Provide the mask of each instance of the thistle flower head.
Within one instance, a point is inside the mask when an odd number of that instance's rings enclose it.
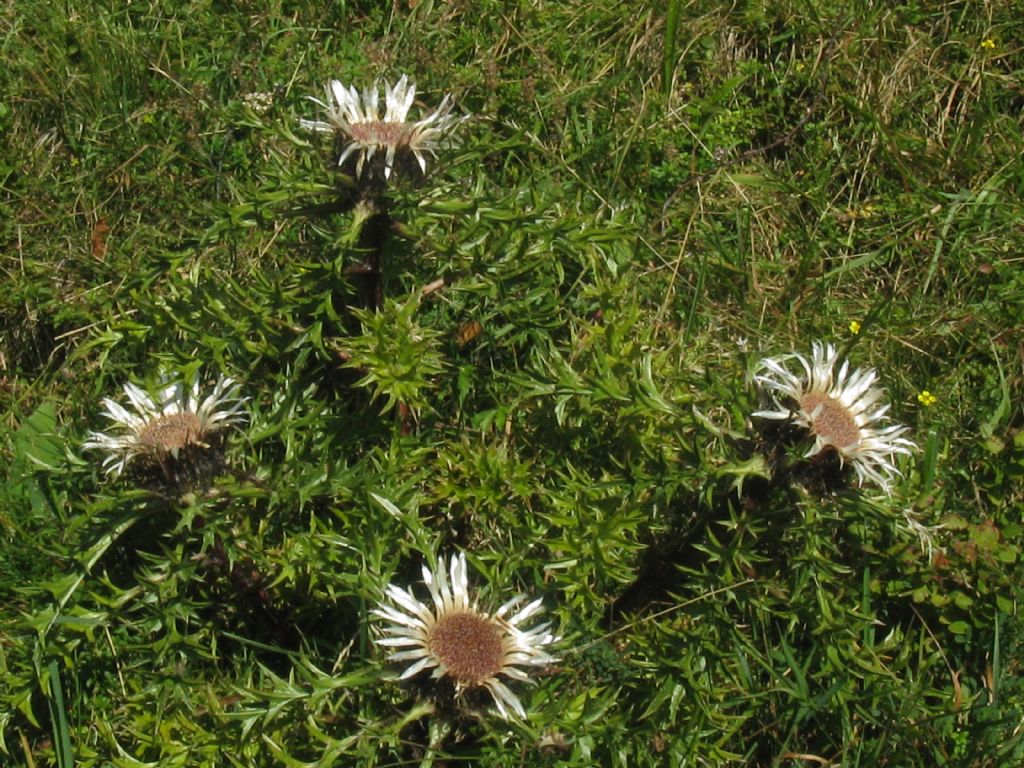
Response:
[[[355,173],[358,178],[379,151],[383,154],[383,171],[385,179],[389,178],[398,158],[409,155],[416,160],[422,173],[426,173],[426,154],[436,157],[437,150],[445,145],[454,129],[466,118],[452,114],[453,103],[447,94],[437,109],[415,122],[407,119],[416,94],[416,86],[403,74],[395,84],[384,86],[384,113],[381,117],[379,86],[375,85],[359,93],[354,86],[346,86],[338,80],[331,80],[325,89],[326,101],[309,97],[326,111],[326,120],[299,120],[303,128],[336,135],[344,146],[337,162],[340,167],[351,157],[355,157]]]
[[[90,432],[83,448],[107,451],[102,465],[108,474],[120,475],[133,460],[167,467],[168,462],[178,461],[183,451],[194,448],[208,448],[211,436],[228,425],[245,420],[242,408],[245,399],[239,397],[237,384],[230,378],[220,377],[209,394],[202,398],[197,375],[187,383],[183,380],[165,381],[154,396],[132,383],[125,383],[124,390],[131,407],[127,408],[109,398],[103,398],[104,414],[113,422],[109,432]]]
[[[842,463],[849,463],[856,472],[860,484],[869,479],[889,493],[891,477],[901,475],[894,462],[897,454],[911,454],[917,446],[903,436],[910,430],[906,426],[886,423],[890,404],[881,402],[885,392],[875,385],[877,374],[873,369],[850,369],[848,360],[841,362],[834,346],[814,342],[810,359],[798,353],[760,360],[753,379],[772,401],[773,408],[755,412],[753,416],[770,419],[790,420],[807,430],[815,441],[806,456],[812,456],[827,449],[835,451]],[[792,361],[798,363],[798,370],[792,370]]]
[[[531,682],[524,668],[543,666],[556,660],[543,649],[559,640],[549,632],[548,622],[528,630],[522,625],[543,610],[539,599],[522,606],[525,596],[517,595],[492,613],[480,610],[469,594],[466,558],[461,554],[451,557],[449,575],[445,573],[444,562],[439,559],[435,571],[423,566],[423,581],[431,597],[432,606],[421,602],[410,590],[391,584],[385,592],[392,603],[379,606],[373,614],[390,622],[376,642],[383,647],[398,649],[388,657],[390,661],[409,663],[398,679],[409,679],[428,669],[434,679],[449,678],[454,682],[457,694],[470,689],[483,688],[489,691],[500,715],[508,719],[510,711],[525,719],[525,711],[520,701],[502,678]]]

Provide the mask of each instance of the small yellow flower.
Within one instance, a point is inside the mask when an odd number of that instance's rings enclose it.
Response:
[[[850,333],[854,335],[858,335],[861,329],[861,323],[856,320],[852,320],[849,324],[849,329]]]
[[[980,46],[983,49],[990,50],[995,49],[996,45],[994,40],[990,38],[987,38],[981,41]]]
[[[917,399],[922,406],[929,407],[933,406],[937,401],[937,397],[928,390],[923,390],[917,395]]]

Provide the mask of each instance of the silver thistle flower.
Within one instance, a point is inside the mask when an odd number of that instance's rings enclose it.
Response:
[[[119,475],[134,459],[148,460],[164,467],[168,458],[176,460],[182,450],[192,447],[206,447],[209,436],[230,424],[244,421],[243,404],[245,399],[239,397],[237,384],[230,378],[221,376],[209,394],[202,398],[197,375],[188,382],[179,380],[164,384],[154,397],[133,383],[125,383],[124,390],[133,410],[129,410],[110,398],[104,398],[105,414],[113,423],[110,432],[90,432],[83,448],[107,451],[103,466],[107,474]]]
[[[469,593],[465,554],[451,557],[449,579],[441,559],[433,573],[425,564],[422,570],[424,582],[431,596],[433,607],[418,600],[412,592],[392,584],[385,590],[393,605],[381,605],[372,613],[392,623],[375,642],[387,648],[398,648],[387,658],[395,662],[410,662],[398,679],[407,679],[429,669],[434,679],[449,677],[454,681],[457,695],[465,690],[482,687],[489,691],[500,715],[507,719],[511,711],[523,719],[526,715],[521,702],[501,678],[530,682],[530,676],[521,668],[543,666],[556,660],[543,649],[559,639],[549,632],[549,622],[527,630],[521,625],[542,611],[541,600],[537,599],[520,608],[525,596],[517,595],[492,613],[481,611]]]
[[[814,444],[806,456],[812,456],[828,448],[834,449],[842,463],[849,462],[857,474],[859,484],[868,479],[890,493],[890,480],[901,473],[895,465],[896,454],[910,455],[917,446],[903,436],[910,430],[904,425],[886,423],[889,403],[879,404],[885,392],[875,385],[877,374],[873,369],[856,369],[851,372],[848,361],[843,360],[836,373],[839,356],[833,345],[813,342],[811,359],[797,353],[760,360],[753,379],[761,389],[770,395],[775,408],[755,412],[753,416],[771,419],[790,420],[804,428],[814,437]],[[800,370],[794,373],[786,365],[792,361],[798,362]]]
[[[408,114],[415,98],[416,87],[405,74],[392,86],[384,85],[385,114],[380,117],[378,85],[365,89],[361,96],[354,86],[346,86],[337,80],[331,80],[325,89],[326,101],[308,97],[326,111],[326,121],[300,119],[302,127],[313,131],[336,134],[345,145],[338,160],[339,166],[352,156],[356,158],[356,177],[361,176],[365,165],[381,150],[384,154],[384,179],[390,178],[397,157],[407,152],[415,158],[422,172],[426,173],[426,154],[436,157],[437,150],[443,146],[456,126],[467,118],[451,114],[453,107],[450,96],[446,95],[436,110],[418,121],[407,121]]]

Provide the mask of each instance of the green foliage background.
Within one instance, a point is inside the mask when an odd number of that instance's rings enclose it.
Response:
[[[0,306],[0,446],[6,477],[0,492],[0,761],[18,766],[641,765],[1011,766],[1024,762],[1024,620],[1021,616],[1024,330],[1022,98],[1024,15],[1018,1],[669,3],[327,2],[13,2],[0,10],[0,225],[4,272]],[[389,582],[418,588],[420,564],[464,550],[483,603],[493,608],[519,590],[542,598],[560,636],[558,663],[517,689],[530,719],[505,723],[468,700],[453,707],[391,681],[368,616]],[[839,344],[855,365],[877,368],[899,419],[921,447],[890,497],[803,469],[749,418],[760,403],[748,377],[761,356],[803,351],[818,339]],[[409,73],[424,115],[448,92],[471,118],[420,185],[399,178],[389,193],[394,226],[383,235],[381,309],[366,310],[362,219],[330,143],[298,129],[329,77],[364,86]],[[162,368],[241,380],[251,423],[228,436],[228,470],[210,487],[179,494],[107,478],[81,444],[88,430],[105,428],[100,402],[131,380],[153,384]]]

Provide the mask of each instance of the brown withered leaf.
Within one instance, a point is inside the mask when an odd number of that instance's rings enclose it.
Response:
[[[100,261],[104,260],[107,249],[107,235],[110,229],[106,219],[101,217],[97,222],[93,229],[91,237],[92,254],[93,258]]]
[[[483,326],[479,321],[474,320],[463,323],[456,331],[456,338],[459,348],[464,347],[478,337],[483,332]]]

